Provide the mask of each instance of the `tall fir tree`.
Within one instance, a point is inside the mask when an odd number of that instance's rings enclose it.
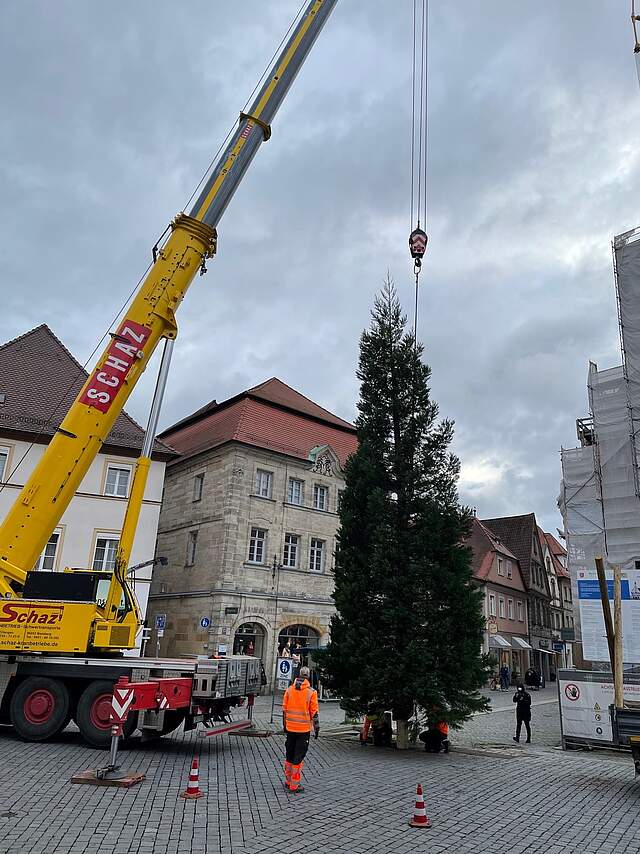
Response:
[[[430,398],[430,368],[422,362],[423,347],[405,330],[406,321],[390,278],[373,305],[371,326],[361,337],[358,377],[361,384],[357,423],[359,447],[346,464],[346,485],[342,496],[335,568],[335,601],[337,612],[332,621],[330,643],[319,664],[347,708],[364,713],[371,703],[392,710],[396,719],[407,720],[417,704],[426,714],[435,713],[455,726],[487,705],[478,692],[487,677],[488,659],[481,654],[483,621],[480,591],[471,583],[471,551],[463,544],[470,528],[471,512],[458,504],[457,485],[460,463],[449,450],[454,424],[448,420],[438,421],[438,405]]]

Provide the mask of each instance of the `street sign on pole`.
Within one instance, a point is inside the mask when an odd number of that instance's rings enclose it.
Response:
[[[209,618],[205,616],[205,617],[201,618],[200,623],[200,628],[205,629],[209,628],[211,622]]]
[[[278,658],[277,663],[277,687],[281,690],[286,690],[286,688],[290,683],[293,673],[293,662],[291,658]]]
[[[164,630],[166,627],[166,614],[157,614],[155,617],[155,626],[156,630]]]

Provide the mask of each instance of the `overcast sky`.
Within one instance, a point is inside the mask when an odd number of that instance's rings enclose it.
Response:
[[[574,0],[521,5],[506,0],[431,0],[429,87],[429,249],[421,286],[419,328],[441,413],[456,420],[455,449],[463,462],[460,496],[484,517],[535,511],[541,524],[551,531],[561,522],[555,507],[560,475],[559,448],[575,446],[575,419],[587,409],[585,386],[588,359],[607,367],[620,362],[610,248],[611,237],[638,224],[640,102],[627,0]],[[82,2],[78,0],[5,0],[0,15],[0,75],[5,84],[0,119],[2,342],[45,321],[82,362],[87,358],[148,262],[153,243],[187,199],[244,103],[299,5],[298,0]],[[219,227],[219,255],[195,282],[179,313],[180,332],[162,422],[165,427],[213,398],[222,400],[274,375],[347,420],[355,417],[358,340],[387,269],[412,315],[412,274],[407,249],[409,220],[412,0],[340,0],[274,123],[272,141],[263,146]],[[127,406],[133,416],[145,423],[153,377],[147,376]]]

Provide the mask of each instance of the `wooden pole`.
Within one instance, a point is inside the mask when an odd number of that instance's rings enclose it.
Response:
[[[615,708],[623,708],[624,704],[623,683],[623,636],[622,613],[621,584],[621,577],[622,573],[620,565],[614,565],[614,613],[615,647],[614,688]]]
[[[598,577],[605,628],[611,666],[612,676],[615,672],[615,636],[607,586],[604,566],[604,562],[602,556],[596,556],[595,561],[596,569]]]

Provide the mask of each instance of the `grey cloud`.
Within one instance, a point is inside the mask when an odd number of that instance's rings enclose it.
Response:
[[[636,139],[640,107],[626,0],[575,0],[517,8],[507,1],[431,4],[429,165],[429,251],[421,286],[419,331],[433,372],[433,391],[443,414],[457,420],[456,451],[477,480],[463,480],[460,495],[484,516],[533,510],[554,530],[560,446],[574,443],[574,418],[586,411],[585,378],[588,358],[610,365],[619,360],[609,244],[611,235],[636,225],[640,154]],[[94,4],[31,2],[6,5],[0,37],[0,72],[7,85],[0,122],[0,219],[5,249],[1,257],[3,341],[45,320],[81,360],[86,357],[147,264],[154,241],[191,192],[249,93],[299,4],[193,0],[188,6],[157,2]],[[409,229],[411,4],[376,0],[357,4],[341,0],[274,124],[273,138],[261,151],[220,226],[220,250],[206,277],[195,282],[179,315],[180,329],[163,423],[170,423],[213,397],[222,399],[273,374],[345,417],[355,417],[357,340],[368,319],[373,295],[389,268],[412,321],[413,286],[406,244]],[[153,380],[150,372],[130,401],[133,415],[143,422]]]

